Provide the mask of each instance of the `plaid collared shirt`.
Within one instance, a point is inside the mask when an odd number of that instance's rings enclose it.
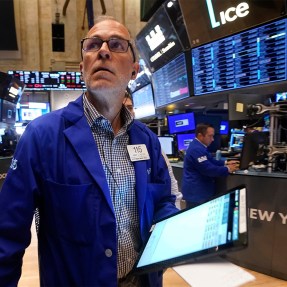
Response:
[[[115,136],[110,122],[100,114],[84,95],[83,100],[85,115],[89,124],[98,148],[110,191],[111,198],[114,208],[117,226],[118,249],[117,251],[118,273],[118,278],[123,278],[129,273],[134,264],[137,259],[140,239],[139,222],[135,189],[135,173],[133,164],[130,159],[127,149],[129,142],[129,137],[127,133],[128,126],[132,123],[133,119],[131,115],[126,108],[122,108],[121,112],[125,123],[116,136]]]

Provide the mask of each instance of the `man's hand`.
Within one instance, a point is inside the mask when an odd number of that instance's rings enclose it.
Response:
[[[232,173],[238,170],[239,168],[239,161],[235,160],[229,160],[231,161],[227,161],[226,165],[229,171],[229,173]]]

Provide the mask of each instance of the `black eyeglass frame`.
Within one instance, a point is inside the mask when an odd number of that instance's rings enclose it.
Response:
[[[83,51],[86,51],[83,48],[83,44],[85,40],[90,39],[97,38],[95,39],[99,39],[103,42],[102,43],[98,50],[94,50],[94,51],[98,51],[102,47],[103,43],[107,43],[108,47],[111,52],[120,53],[125,53],[127,52],[129,47],[130,47],[133,57],[133,62],[137,61],[136,60],[136,58],[134,50],[132,45],[130,41],[125,39],[119,38],[112,38],[105,40],[102,39],[98,37],[86,37],[81,40],[81,56],[83,60]],[[116,39],[123,40],[127,42],[128,43],[127,50],[123,52],[114,51],[110,50],[109,42],[110,40],[114,40]]]

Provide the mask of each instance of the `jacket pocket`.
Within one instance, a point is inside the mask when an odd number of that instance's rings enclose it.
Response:
[[[51,233],[52,236],[57,234],[66,241],[85,244],[92,242],[94,235],[96,218],[99,211],[100,199],[93,184],[72,185],[66,184],[61,184],[50,181],[45,181],[45,191],[43,197],[42,208],[40,208],[40,232],[41,230],[41,225],[45,224],[44,229]]]

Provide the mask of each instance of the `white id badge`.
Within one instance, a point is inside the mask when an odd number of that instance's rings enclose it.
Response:
[[[128,145],[127,148],[130,158],[132,162],[137,161],[146,160],[150,159],[147,149],[145,144],[139,144],[135,145]]]

